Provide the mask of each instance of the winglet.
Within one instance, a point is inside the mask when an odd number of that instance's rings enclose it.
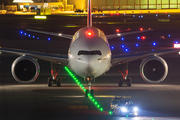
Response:
[[[87,27],[92,27],[92,21],[91,8],[91,0],[88,0],[88,9],[87,22]]]

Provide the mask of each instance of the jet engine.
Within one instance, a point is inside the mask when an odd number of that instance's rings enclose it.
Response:
[[[39,74],[40,68],[38,62],[33,58],[29,56],[21,56],[17,58],[13,63],[11,69],[12,74],[15,80],[20,83],[31,83],[36,80]]]
[[[163,81],[166,77],[168,73],[168,66],[165,60],[162,58],[158,56],[151,56],[143,60],[140,66],[140,72],[141,76],[146,82],[153,83],[159,83]]]

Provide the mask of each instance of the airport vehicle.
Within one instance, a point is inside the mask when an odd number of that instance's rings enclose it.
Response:
[[[62,66],[66,66],[70,68],[75,74],[81,76],[88,84],[89,88],[88,92],[93,93],[91,89],[91,82],[106,72],[112,67],[117,67],[119,71],[122,76],[119,80],[119,86],[123,86],[123,83],[128,84],[130,87],[132,81],[128,75],[128,63],[135,60],[142,59],[142,62],[140,66],[140,73],[142,77],[146,82],[153,83],[159,83],[163,81],[166,77],[168,73],[168,66],[165,60],[158,55],[161,55],[173,52],[178,52],[178,49],[168,49],[156,51],[152,51],[139,53],[119,55],[112,56],[110,47],[108,41],[108,39],[125,36],[126,35],[135,34],[149,31],[153,30],[150,28],[146,30],[142,30],[122,33],[118,33],[110,35],[106,35],[99,29],[95,27],[92,27],[91,2],[91,0],[88,0],[88,9],[87,22],[87,26],[80,29],[73,35],[69,35],[61,33],[48,32],[36,30],[27,29],[27,31],[34,32],[62,37],[66,38],[71,40],[70,46],[68,51],[68,55],[50,54],[39,52],[28,51],[16,49],[0,48],[0,51],[14,54],[21,55],[13,62],[11,70],[13,76],[15,80],[21,83],[31,83],[36,80],[39,74],[40,67],[36,59],[40,59],[45,60],[52,63],[51,70],[51,75],[53,76],[48,79],[48,86],[52,86],[53,83],[55,83],[59,86],[61,86],[61,81],[57,77],[59,70],[58,65]],[[87,97],[87,91],[86,94]]]
[[[77,9],[74,11],[77,13],[83,13],[84,11],[85,10]]]
[[[97,11],[102,13],[104,11],[101,9],[97,9],[93,8],[91,11],[95,13]]]
[[[120,97],[116,97],[112,99],[110,107],[110,112],[111,110],[112,114],[117,115],[122,115],[120,116],[128,115],[137,116],[138,114],[138,107],[135,105],[134,104],[132,100],[131,99],[131,98],[122,97],[122,96]]]

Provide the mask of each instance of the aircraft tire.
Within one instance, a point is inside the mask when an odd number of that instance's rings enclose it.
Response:
[[[127,82],[127,86],[130,87],[131,87],[132,81],[133,80],[129,77],[128,76]]]
[[[50,76],[48,79],[48,87],[51,87],[52,85],[53,80]]]
[[[88,96],[89,91],[86,89],[85,94],[86,99]]]
[[[118,86],[121,87],[122,87],[123,82],[121,77],[120,79],[119,77]]]
[[[60,88],[61,84],[61,79],[59,78],[57,78],[57,86],[59,86]]]
[[[91,96],[94,97],[94,90],[92,88],[91,92]]]

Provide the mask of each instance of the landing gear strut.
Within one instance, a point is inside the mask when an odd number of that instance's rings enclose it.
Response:
[[[132,81],[133,80],[129,77],[128,76],[128,63],[124,64],[123,64],[120,66],[122,70],[118,69],[118,71],[123,75],[121,76],[123,77],[119,78],[118,85],[120,87],[124,84],[122,83],[126,83],[128,87],[131,87]]]
[[[88,86],[89,88],[90,89],[86,90],[85,95],[85,97],[88,97],[89,92],[91,96],[94,97],[94,91],[95,90],[91,89],[92,84],[90,83],[93,81],[94,77],[89,77],[84,79],[88,82]]]
[[[60,68],[59,67],[53,63],[51,63],[51,73],[52,77],[49,77],[48,80],[48,85],[49,87],[53,85],[54,84],[58,85],[56,86],[61,86],[61,79],[59,78],[57,78],[58,73],[62,70],[58,70],[58,71],[56,70]]]

